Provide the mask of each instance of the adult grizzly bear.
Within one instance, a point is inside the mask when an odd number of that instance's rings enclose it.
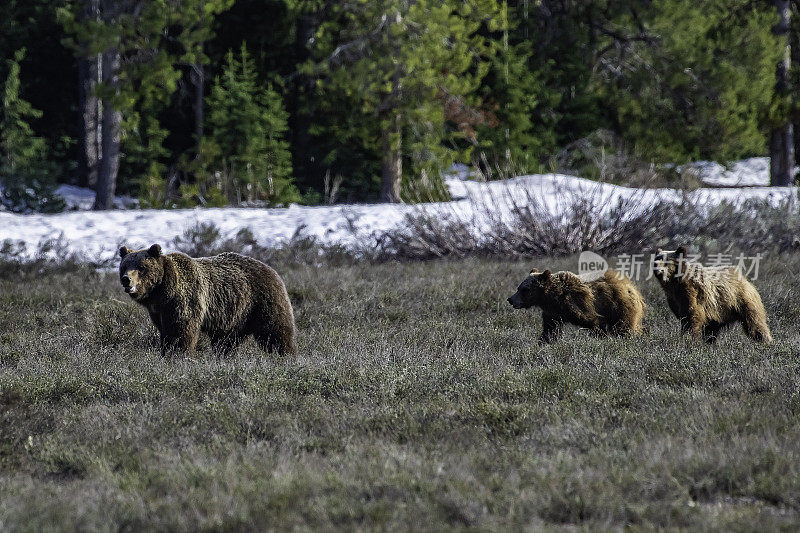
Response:
[[[564,323],[569,323],[592,330],[594,333],[639,335],[642,331],[642,321],[646,306],[641,294],[631,280],[619,272],[607,271],[600,277],[591,280],[566,271],[553,273],[549,270],[540,273],[537,269],[533,269],[519,287],[516,293],[508,298],[508,302],[516,309],[538,306],[542,309],[543,330],[539,342],[548,343],[556,340],[562,329]]]
[[[264,350],[281,354],[295,353],[295,327],[292,307],[282,280],[272,268],[254,259],[234,253],[223,253],[214,257],[193,258],[181,253],[163,254],[160,245],[154,244],[149,249],[133,251],[124,246],[120,248],[120,280],[126,292],[136,301],[145,307],[159,332],[162,355],[171,349],[190,353],[194,351],[201,331],[209,335],[215,354],[229,353],[246,337],[252,334]]]
[[[666,294],[668,304],[673,313],[681,320],[682,331],[691,333],[709,343],[715,342],[722,328],[737,321],[741,322],[745,333],[755,341],[770,343],[772,339],[767,323],[766,313],[760,296],[756,289],[742,274],[738,267],[706,267],[686,260],[686,248],[682,246],[674,251],[658,250],[653,262],[654,274]]]

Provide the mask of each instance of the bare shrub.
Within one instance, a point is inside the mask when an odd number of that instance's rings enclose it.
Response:
[[[63,233],[56,237],[43,240],[36,245],[32,255],[28,255],[29,246],[23,241],[7,239],[0,243],[0,277],[20,275],[25,276],[46,271],[52,271],[64,273],[80,271],[87,268],[103,268],[108,266],[107,261],[99,260],[90,261],[77,252],[70,250]]]
[[[682,189],[694,189],[703,185],[696,175],[686,168],[681,170],[672,165],[660,165],[644,159],[636,154],[634,149],[611,131],[600,129],[587,136],[572,142],[551,158],[550,167],[558,172],[582,176],[599,181],[619,184],[634,187],[666,187]]]
[[[175,239],[174,244],[177,250],[193,257],[210,256],[225,252],[234,252],[249,256],[269,264],[323,264],[330,265],[351,264],[363,256],[362,251],[336,244],[322,244],[316,238],[305,233],[305,226],[299,227],[288,241],[276,244],[259,243],[250,228],[242,228],[232,238],[223,238],[220,229],[213,223],[199,223],[186,229],[183,235]]]
[[[776,206],[765,200],[748,200],[740,203],[700,204],[689,194],[666,192],[659,197],[655,191],[640,191],[625,195],[615,195],[602,185],[587,183],[583,190],[560,188],[555,195],[545,196],[533,187],[501,186],[452,204],[445,213],[440,206],[420,205],[407,215],[403,224],[375,235],[373,240],[353,239],[356,245],[326,244],[307,234],[302,226],[288,241],[279,244],[259,243],[250,229],[244,228],[231,238],[224,238],[214,224],[197,224],[174,242],[177,249],[193,256],[206,256],[228,251],[238,252],[272,264],[348,265],[358,262],[383,262],[393,260],[427,260],[443,258],[485,257],[516,258],[538,256],[567,256],[590,250],[607,255],[627,252],[636,253],[688,244],[709,252],[745,251],[784,252],[800,248],[800,218],[796,204],[786,202]],[[355,237],[359,230],[353,222],[350,229]]]
[[[800,220],[796,206],[789,201],[776,206],[765,200],[750,200],[737,204],[725,203],[714,205],[700,204],[687,194],[670,192],[657,196],[655,191],[641,191],[625,196],[615,196],[598,185],[583,191],[562,189],[554,196],[545,196],[531,188],[507,188],[485,196],[467,198],[473,210],[465,209],[470,215],[461,216],[455,206],[448,215],[430,212],[423,206],[407,216],[404,227],[385,232],[377,239],[381,258],[421,260],[444,257],[491,256],[510,258],[532,256],[568,256],[588,249],[605,254],[643,251],[689,243],[704,250],[785,251],[800,247]]]
[[[555,193],[545,195],[528,181],[491,182],[477,194],[467,194],[467,198],[446,204],[417,205],[398,226],[366,238],[355,216],[348,216],[348,227],[353,237],[347,245],[326,243],[311,235],[301,226],[290,239],[280,243],[259,241],[248,227],[228,237],[213,223],[197,223],[168,245],[193,257],[216,255],[227,251],[241,253],[277,266],[307,265],[328,266],[350,265],[361,262],[377,263],[395,260],[427,260],[441,258],[492,257],[508,259],[536,256],[569,256],[588,249],[603,254],[648,252],[658,247],[668,248],[687,243],[704,252],[758,252],[781,253],[800,249],[800,212],[797,201],[772,202],[752,199],[736,203],[700,204],[693,195],[674,191],[640,190],[621,194],[603,184],[583,182],[580,189],[556,186]],[[28,273],[49,270],[69,271],[85,268],[116,268],[117,255],[100,260],[71,251],[63,236],[41,242],[32,255],[23,241],[0,242],[0,274]]]

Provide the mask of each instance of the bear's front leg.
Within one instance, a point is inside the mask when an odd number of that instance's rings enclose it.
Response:
[[[682,320],[682,333],[690,333],[694,338],[699,339],[703,338],[705,319],[702,315],[696,312],[690,312],[686,318]]]
[[[548,344],[554,342],[559,336],[563,327],[563,321],[554,316],[543,313],[542,317],[543,323],[543,330],[540,339],[540,344]]]
[[[195,350],[198,340],[200,331],[200,327],[198,321],[186,320],[170,320],[162,319],[162,355],[164,356],[170,351],[179,351],[188,354],[193,354]]]
[[[152,311],[148,311],[151,320],[157,329],[160,334],[161,332],[161,319],[160,315]]]
[[[149,315],[158,332],[160,350],[161,350],[163,354],[164,349],[163,346],[164,338],[162,330],[161,319],[160,315],[154,312],[148,310]]]

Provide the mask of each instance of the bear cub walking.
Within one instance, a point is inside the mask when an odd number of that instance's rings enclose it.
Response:
[[[263,350],[283,354],[295,353],[295,327],[292,307],[286,289],[279,275],[270,267],[254,259],[234,253],[223,253],[214,257],[193,258],[181,253],[163,254],[160,245],[154,244],[149,249],[134,251],[123,246],[120,250],[120,281],[125,290],[133,299],[146,308],[159,333],[162,355],[171,350],[193,353],[201,331],[209,335],[214,353],[223,354],[233,351],[248,335],[253,335]]]
[[[548,343],[556,340],[562,329],[564,323],[571,323],[580,327],[590,329],[597,334],[601,333],[619,335],[625,334],[638,335],[642,333],[642,321],[646,307],[642,295],[630,279],[618,272],[608,270],[600,277],[591,280],[567,271],[553,273],[549,270],[540,273],[537,269],[533,269],[508,301],[515,309],[528,308],[536,305],[542,309],[543,330],[539,342]]]
[[[772,339],[767,323],[766,312],[758,291],[744,276],[737,267],[706,267],[686,260],[686,248],[682,246],[674,251],[658,251],[653,262],[654,274],[666,294],[668,304],[673,313],[680,319],[683,333],[690,332],[695,336],[704,338],[709,344],[715,342],[722,328],[737,321],[741,322],[745,333],[756,341],[770,343]]]

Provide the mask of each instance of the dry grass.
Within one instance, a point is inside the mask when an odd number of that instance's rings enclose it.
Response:
[[[642,286],[650,311],[645,323],[651,334],[639,339],[597,339],[571,328],[557,344],[539,348],[534,341],[542,324],[538,313],[512,310],[504,301],[532,264],[486,260],[316,267],[289,261],[276,265],[284,276],[296,308],[300,337],[300,355],[286,359],[264,355],[250,341],[232,358],[161,359],[144,310],[127,301],[114,276],[74,267],[50,270],[4,268],[0,296],[0,530],[98,530],[431,529],[588,528],[796,529],[800,521],[800,348],[800,303],[793,294],[800,278],[800,255],[787,255],[765,263],[759,283],[777,342],[768,348],[756,347],[737,330],[725,333],[715,349],[677,338],[678,325],[653,281]],[[574,269],[573,259],[538,261],[539,266]]]

